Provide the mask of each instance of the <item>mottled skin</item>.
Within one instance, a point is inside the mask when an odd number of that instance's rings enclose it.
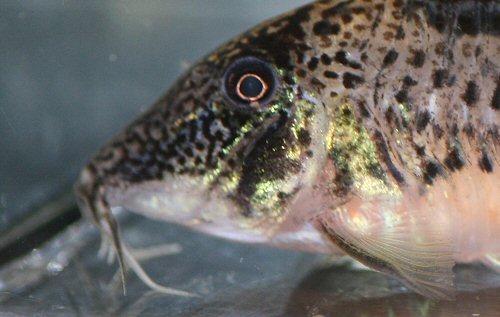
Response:
[[[500,183],[499,160],[500,142],[500,1],[353,0],[349,1],[319,1],[260,25],[226,44],[197,63],[149,110],[103,147],[83,171],[76,190],[81,208],[112,242],[122,263],[124,246],[109,207],[121,206],[154,218],[181,223],[203,231],[237,240],[331,253],[339,248],[371,267],[398,277],[409,287],[429,297],[446,298],[451,296],[453,263],[481,260],[495,267],[500,248]],[[233,101],[224,82],[237,61],[249,57],[255,58],[269,65],[276,80],[269,96],[252,104]],[[487,225],[476,224],[481,216]]]

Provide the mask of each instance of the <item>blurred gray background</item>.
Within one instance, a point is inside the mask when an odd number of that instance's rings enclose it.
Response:
[[[187,66],[233,36],[268,18],[303,4],[304,0],[265,0],[91,1],[62,0],[52,1],[24,1],[2,0],[0,8],[0,236],[33,212],[35,207],[54,200],[69,189],[79,170],[100,145],[156,100],[183,71]],[[100,239],[95,231],[76,226],[47,247],[32,252],[30,261],[21,260],[0,271],[0,316],[336,316],[500,316],[499,275],[480,267],[458,267],[457,274],[460,278],[458,302],[435,302],[408,292],[394,279],[344,263],[332,264],[329,259],[316,255],[242,245],[194,233],[176,226],[155,222],[133,215],[122,223],[125,239],[134,246],[141,247],[169,242],[178,242],[184,250],[179,254],[145,262],[145,269],[161,284],[198,293],[200,298],[184,298],[151,293],[132,273],[128,278],[127,296],[123,296],[120,288],[110,289],[108,283],[117,269],[96,257]],[[38,282],[22,284],[28,278],[29,266],[45,255],[57,255],[58,260],[41,267],[45,277],[29,279]],[[74,240],[82,242],[74,253],[56,251],[73,246]],[[3,283],[11,278],[19,287],[9,289]]]

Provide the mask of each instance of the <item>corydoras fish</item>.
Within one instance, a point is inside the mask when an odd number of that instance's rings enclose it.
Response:
[[[75,188],[81,210],[100,230],[104,238],[112,243],[122,265],[127,264],[150,286],[175,294],[183,292],[161,287],[147,277],[121,240],[111,207],[119,206],[154,219],[181,224],[202,232],[238,241],[326,253],[344,252],[371,268],[395,276],[411,289],[430,298],[451,298],[453,294],[453,266],[460,262],[481,261],[498,270],[500,266],[500,1],[350,0],[346,1],[319,1],[264,23],[225,44],[194,65],[158,102],[104,146],[83,170]]]

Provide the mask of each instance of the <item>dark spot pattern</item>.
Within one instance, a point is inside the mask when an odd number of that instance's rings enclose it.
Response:
[[[391,125],[393,120],[394,120],[395,116],[394,110],[392,106],[389,106],[385,113],[385,117],[388,124]]]
[[[479,165],[482,171],[486,172],[487,173],[492,173],[493,171],[493,161],[488,152],[484,147],[481,152],[482,152],[481,158],[479,160]]]
[[[350,11],[348,6],[351,4],[352,0],[345,0],[334,4],[334,5],[328,8],[324,9],[321,13],[321,17],[324,19],[328,19],[331,17],[341,14],[345,14]]]
[[[500,78],[498,78],[497,81],[496,87],[493,94],[491,102],[491,107],[496,110],[500,110]]]
[[[440,11],[433,10],[429,10],[429,20],[430,24],[434,26],[436,30],[440,33],[444,33],[446,30],[448,24],[444,12]]]
[[[337,79],[339,76],[336,72],[330,71],[325,71],[324,74],[325,77],[328,78],[333,79]]]
[[[324,53],[323,53],[320,58],[321,61],[323,65],[329,65],[333,62],[332,61],[331,57]]]
[[[406,90],[401,90],[397,92],[395,96],[396,101],[400,103],[407,103],[409,100],[408,91]]]
[[[319,62],[318,58],[314,57],[313,58],[312,57],[308,63],[308,66],[309,70],[314,71],[317,67],[319,63]]]
[[[418,156],[423,157],[425,157],[426,153],[426,149],[425,145],[420,145],[416,144],[414,145],[415,149],[415,150]]]
[[[444,174],[444,171],[442,166],[437,161],[433,160],[429,160],[425,162],[424,167],[424,180],[426,184],[431,185],[433,184],[436,177]]]
[[[399,26],[397,29],[397,34],[396,32],[395,38],[398,40],[404,40],[406,35],[405,31],[403,26]]]
[[[432,126],[432,130],[435,137],[438,140],[442,139],[445,133],[444,129],[442,127],[439,123],[434,123]]]
[[[343,65],[348,66],[354,69],[361,69],[362,67],[362,65],[355,61],[352,61],[347,58],[347,52],[340,50],[342,51],[338,51],[335,56],[335,61]]]
[[[415,68],[420,68],[424,66],[426,58],[426,54],[423,50],[419,49],[414,52],[413,60],[412,58],[411,63]]]
[[[316,35],[320,35],[326,36],[334,34],[338,34],[340,31],[340,25],[336,23],[333,24],[327,21],[322,21],[316,22],[313,27],[313,31]]]
[[[397,168],[393,162],[390,156],[389,149],[383,135],[380,131],[375,131],[374,136],[374,140],[377,147],[378,152],[381,159],[382,160],[392,176],[396,181],[399,185],[405,184],[405,180],[403,175]]]
[[[445,164],[447,168],[451,171],[456,171],[460,170],[464,167],[466,162],[465,160],[465,156],[460,146],[456,145],[449,152],[447,156],[444,161]]]
[[[422,110],[424,111],[418,113],[417,115],[416,124],[416,130],[418,133],[422,133],[422,131],[426,128],[430,121],[431,117],[430,113],[426,110]]]
[[[361,101],[357,103],[360,110],[362,117],[366,118],[370,118],[371,116],[370,111],[369,113],[366,103],[367,102]]]
[[[417,81],[413,79],[410,75],[406,75],[403,80],[403,85],[406,87],[415,86],[419,83]]]
[[[462,97],[463,97],[463,99],[469,107],[473,106],[477,103],[479,99],[480,91],[479,87],[476,83],[475,81],[469,81],[467,84],[466,90]]]
[[[360,85],[364,83],[364,79],[361,77],[357,75],[353,74],[349,72],[347,72],[343,74],[343,83],[344,87],[348,89],[352,89],[356,88]]]
[[[319,79],[315,77],[311,79],[311,84],[317,88],[317,89],[322,90],[326,88],[326,85]]]
[[[446,69],[438,69],[434,71],[433,76],[433,82],[434,88],[439,89],[443,88],[448,80],[449,75],[449,71]]]
[[[439,32],[443,34],[448,30],[459,36],[467,35],[472,36],[476,36],[482,33],[493,35],[500,35],[500,11],[496,8],[487,5],[488,1],[433,1],[428,3],[425,7],[429,20],[429,24]],[[419,6],[425,2],[415,1],[414,5]]]
[[[312,140],[310,134],[307,130],[303,129],[300,129],[298,132],[298,140],[301,144],[305,146],[309,146],[310,145]]]
[[[389,66],[393,64],[397,61],[399,54],[395,49],[391,49],[384,57],[383,62],[383,66],[384,68]]]

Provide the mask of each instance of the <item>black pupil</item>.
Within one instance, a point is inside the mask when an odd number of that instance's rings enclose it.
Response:
[[[245,78],[244,78],[240,86],[240,93],[244,96],[248,98],[254,98],[258,96],[262,93],[262,91],[264,88],[262,82],[255,76],[249,76]]]

